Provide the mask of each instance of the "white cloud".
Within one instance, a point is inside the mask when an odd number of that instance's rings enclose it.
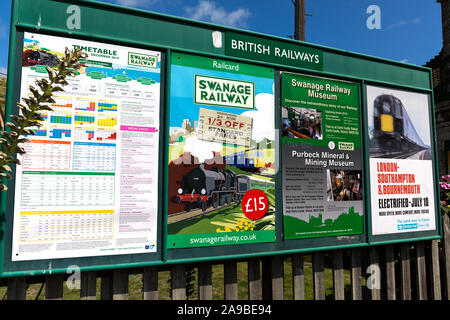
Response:
[[[241,26],[246,26],[246,20],[250,15],[250,10],[247,8],[238,8],[232,11],[227,12],[223,7],[217,6],[215,2],[207,0],[200,0],[197,6],[191,7],[186,7],[185,10],[188,18],[196,20],[201,20],[218,24],[226,25],[234,27]]]
[[[253,118],[253,124],[252,139],[258,142],[266,138],[270,140],[275,140],[275,132],[273,127],[274,121],[274,95],[267,93],[258,93],[255,98],[255,107],[256,111],[244,111],[241,115]]]
[[[156,3],[158,1],[156,0],[115,0],[115,3],[121,5],[131,7],[148,7]]]
[[[417,17],[411,20],[405,20],[403,19],[399,21],[392,24],[388,25],[387,29],[390,29],[397,28],[412,24],[418,24],[422,22],[422,19],[419,17]]]
[[[207,159],[213,158],[213,152],[222,152],[222,143],[211,142],[198,139],[195,135],[186,139],[186,143],[183,148],[185,152],[189,152],[196,157],[198,157],[199,161],[202,163]]]
[[[7,74],[7,68],[5,67],[0,67],[0,76],[3,76]]]

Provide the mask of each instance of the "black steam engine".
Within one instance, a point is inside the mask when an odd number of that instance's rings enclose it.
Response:
[[[29,50],[31,49],[24,51],[23,58],[23,66],[45,65],[47,65],[51,67],[55,66],[58,64],[58,60],[57,56],[42,50]]]
[[[234,201],[240,201],[245,193],[250,189],[250,178],[244,175],[236,175],[233,171],[226,169],[220,169],[214,168],[211,170],[206,170],[202,164],[201,166],[190,171],[182,177],[181,184],[177,195],[174,200],[178,203],[184,203],[186,211],[196,208],[202,208],[203,212],[210,206],[216,207],[230,204]]]

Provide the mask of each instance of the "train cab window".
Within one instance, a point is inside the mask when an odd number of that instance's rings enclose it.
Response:
[[[398,117],[402,117],[402,111],[401,104],[399,100],[395,100],[395,117],[400,118]]]
[[[374,109],[373,107],[374,117],[379,117],[380,113],[379,114],[379,109],[378,104],[375,104]]]
[[[384,103],[383,101],[382,109],[383,113],[391,113],[391,107],[389,103],[385,101]]]

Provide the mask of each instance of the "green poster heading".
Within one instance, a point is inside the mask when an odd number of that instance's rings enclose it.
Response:
[[[323,106],[323,104],[333,104],[338,103],[343,105],[343,109],[355,111],[358,111],[359,107],[359,86],[355,83],[319,77],[287,73],[286,72],[281,76],[283,77],[282,86],[282,101],[284,105],[297,106],[304,104]]]
[[[225,49],[226,55],[254,60],[264,61],[266,62],[317,70],[323,70],[323,51],[292,43],[285,43],[280,41],[270,40],[243,35],[231,32],[226,32],[226,44]]]
[[[315,126],[319,128],[316,134],[321,138],[311,139],[298,139],[299,135],[295,138],[288,135],[283,138],[283,143],[306,143],[317,146],[335,146],[337,150],[346,151],[352,151],[360,148],[360,118],[359,85],[356,83],[326,78],[283,72],[282,75],[281,96],[283,117],[290,121],[291,127],[290,129],[293,134],[297,133],[306,134],[302,130],[302,126],[311,126],[311,119],[304,119],[305,115],[311,116],[314,115]]]
[[[254,82],[230,79],[199,75],[195,75],[195,86],[194,103],[212,105],[233,107],[249,109],[254,109],[255,86]]]

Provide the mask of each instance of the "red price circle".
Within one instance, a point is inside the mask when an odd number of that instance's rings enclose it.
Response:
[[[241,203],[242,210],[246,217],[252,220],[256,220],[260,219],[265,216],[268,209],[268,199],[264,192],[258,189],[252,189],[245,193]]]

